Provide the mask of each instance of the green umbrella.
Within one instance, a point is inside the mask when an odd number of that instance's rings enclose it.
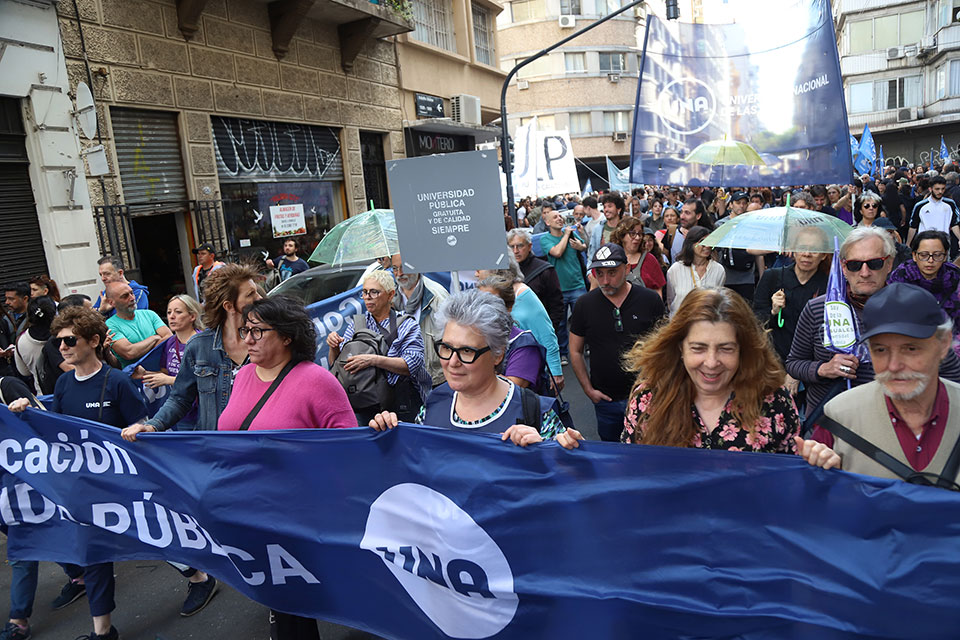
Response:
[[[327,233],[307,260],[312,263],[319,263],[336,265],[355,261],[370,260],[399,253],[399,249],[394,212],[388,209],[374,209],[349,218],[338,224]]]
[[[743,214],[728,219],[700,242],[705,245],[720,248],[755,249],[779,253],[794,252],[833,253],[835,246],[840,245],[853,228],[849,224],[835,217],[815,211],[790,207],[788,202],[788,206],[763,209]],[[778,324],[782,327],[782,316],[778,315]]]
[[[705,142],[694,149],[683,161],[690,163],[731,166],[739,165],[754,166],[767,166],[759,153],[747,143],[724,139]]]

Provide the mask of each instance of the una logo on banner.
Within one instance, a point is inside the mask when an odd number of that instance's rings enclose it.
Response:
[[[381,557],[389,570],[425,614],[447,635],[455,638],[478,639],[493,636],[505,628],[514,617],[518,604],[512,571],[506,558],[498,545],[465,511],[444,495],[424,485],[405,483],[388,488],[371,505],[364,535],[359,546]]]
[[[659,97],[659,116],[664,126],[671,131],[681,135],[694,134],[706,128],[712,121],[717,109],[717,101],[709,86],[696,78],[687,77],[672,81],[665,86]]]

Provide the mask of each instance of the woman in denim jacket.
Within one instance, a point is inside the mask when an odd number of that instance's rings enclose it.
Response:
[[[204,282],[205,307],[203,319],[207,329],[190,340],[185,349],[181,368],[171,388],[170,395],[153,418],[123,430],[123,437],[129,441],[135,441],[137,433],[163,431],[173,427],[190,409],[199,400],[198,430],[216,430],[219,417],[226,406],[233,384],[234,374],[247,360],[247,345],[239,338],[238,329],[242,322],[242,309],[260,298],[255,281],[259,274],[251,267],[234,264],[229,264],[210,274]]]

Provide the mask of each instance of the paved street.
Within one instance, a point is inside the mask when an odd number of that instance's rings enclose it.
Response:
[[[114,613],[114,624],[126,640],[265,640],[269,637],[268,610],[224,584],[207,609],[190,618],[180,618],[179,610],[186,593],[186,580],[164,562],[144,561],[116,563],[118,609]],[[59,566],[53,563],[42,563],[32,626],[33,636],[38,640],[71,640],[91,630],[86,598],[82,599],[60,611],[51,611],[49,604],[58,594],[66,579]],[[597,439],[593,409],[583,393],[571,368],[565,367],[566,388],[563,396],[571,405],[571,412],[576,425],[588,439]],[[358,640],[373,636],[323,621],[320,626],[322,640]],[[0,610],[7,611],[11,576],[10,569],[5,563],[0,571]],[[0,552],[6,558],[6,538],[0,538]]]

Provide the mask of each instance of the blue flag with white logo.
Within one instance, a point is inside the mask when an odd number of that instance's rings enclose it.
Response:
[[[855,161],[859,150],[859,142],[854,135],[850,135],[851,157],[851,161]]]
[[[749,11],[740,12],[733,24],[706,24],[664,21],[649,13],[644,40],[632,138],[631,182],[645,184],[673,184],[727,186],[767,186],[773,184],[822,184],[850,182],[849,133],[830,3],[826,0],[799,0],[792,2],[753,2]],[[790,28],[770,28],[774,24]]]
[[[620,169],[611,161],[609,157],[606,157],[606,162],[609,187],[612,190],[630,193],[629,169]]]
[[[865,125],[863,133],[861,137],[858,153],[855,163],[855,169],[860,174],[873,174],[877,156],[876,146],[868,125]]]
[[[342,623],[393,639],[694,639],[955,639],[960,620],[960,495],[940,489],[814,468],[796,456],[584,442],[571,452],[550,442],[519,449],[496,436],[404,425],[382,434],[368,429],[142,433],[134,444],[122,440],[116,428],[30,409],[20,418],[0,407],[0,523],[8,530],[8,557],[88,564],[114,560],[165,559],[205,570],[263,605],[284,612]]]
[[[940,159],[946,162],[950,160],[950,153],[945,143],[943,136],[941,136],[940,154]]]

